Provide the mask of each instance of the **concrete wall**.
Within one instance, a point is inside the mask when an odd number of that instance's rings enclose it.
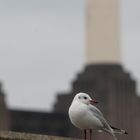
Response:
[[[7,131],[3,132],[0,132],[0,140],[79,140],[75,138],[71,138],[61,137],[55,136],[41,135],[34,134],[24,133],[20,133],[8,131],[6,132]]]

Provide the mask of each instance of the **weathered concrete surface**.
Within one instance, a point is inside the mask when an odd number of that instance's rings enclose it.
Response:
[[[58,137],[58,136],[41,135],[36,134],[22,133],[16,132],[6,131],[1,131],[0,134],[0,140],[79,140],[75,138]]]

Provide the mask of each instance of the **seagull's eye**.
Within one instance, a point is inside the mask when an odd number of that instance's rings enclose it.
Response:
[[[85,95],[84,97],[85,101],[87,98]]]

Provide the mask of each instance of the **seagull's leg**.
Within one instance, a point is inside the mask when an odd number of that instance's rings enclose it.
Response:
[[[92,140],[92,129],[89,130],[90,134],[90,140]]]
[[[85,132],[87,132],[85,128],[84,130],[84,139],[86,140],[87,138],[87,133]]]

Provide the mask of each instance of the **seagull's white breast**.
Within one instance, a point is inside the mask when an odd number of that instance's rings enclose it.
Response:
[[[95,116],[94,115],[89,109],[88,107],[90,106],[87,105],[76,101],[74,102],[73,102],[69,109],[69,115],[70,119],[73,124],[74,125],[79,128],[82,129],[91,129],[98,128],[102,127],[102,124],[99,119]]]

